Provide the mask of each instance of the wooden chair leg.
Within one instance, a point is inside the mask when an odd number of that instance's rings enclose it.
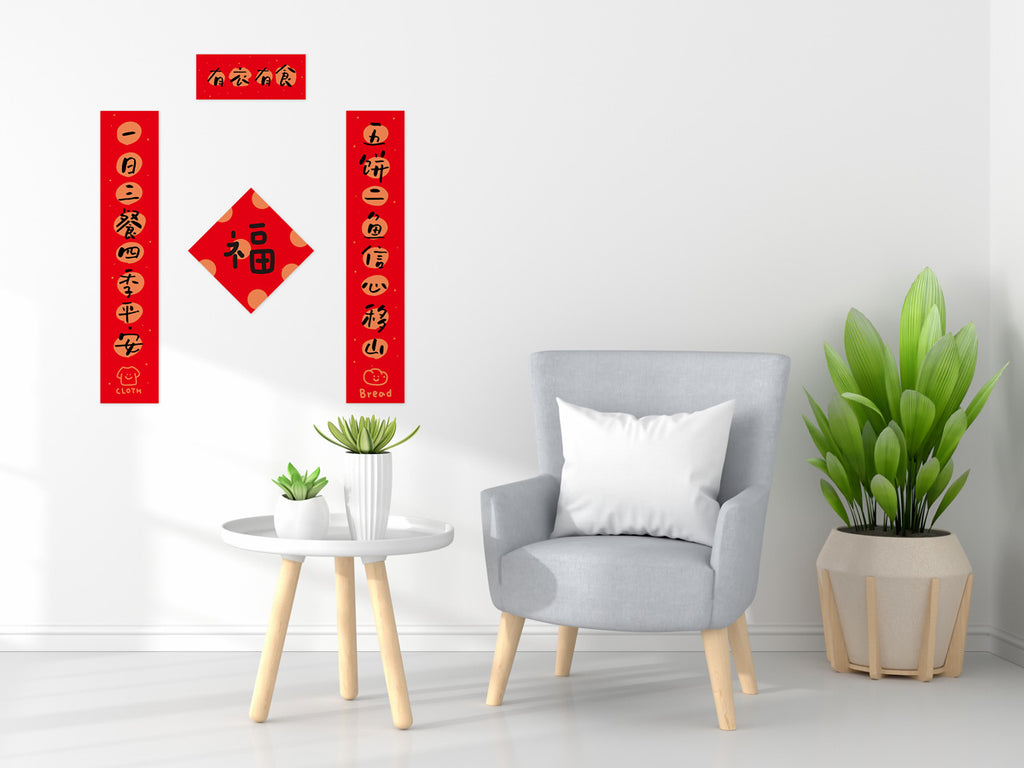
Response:
[[[559,626],[555,671],[555,676],[569,677],[578,633],[578,627]]]
[[[728,637],[741,687],[742,693],[752,695],[758,692],[748,631],[745,615],[741,614],[739,618],[728,628]]]
[[[502,612],[486,703],[492,706],[501,706],[525,620],[526,619]]]
[[[702,637],[719,726],[723,730],[735,730],[736,726],[730,662],[728,629],[702,630]]]

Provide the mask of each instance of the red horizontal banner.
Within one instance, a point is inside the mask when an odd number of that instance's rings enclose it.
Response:
[[[405,403],[404,380],[405,359],[404,212],[404,175],[405,168],[404,111],[349,111],[347,115],[346,168],[346,241],[347,245],[346,330],[346,390],[348,403],[376,402]]]
[[[302,54],[285,55],[267,54],[196,54],[196,99],[306,99],[306,56]]]
[[[159,402],[158,354],[158,111],[102,111],[101,116],[100,149],[101,186],[100,237],[101,290],[100,299],[100,347],[101,403],[155,403]]]

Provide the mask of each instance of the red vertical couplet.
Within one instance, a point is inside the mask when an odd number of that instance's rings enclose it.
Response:
[[[158,346],[158,111],[101,111],[100,137],[101,200],[100,211],[100,260],[101,282],[100,305],[100,403],[155,403],[159,401]]]
[[[377,402],[404,403],[405,399],[404,380],[405,364],[404,207],[405,144],[404,139],[404,111],[349,111],[347,115],[346,168],[346,343],[347,403]]]

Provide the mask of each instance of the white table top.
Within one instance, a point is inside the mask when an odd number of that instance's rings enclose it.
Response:
[[[237,519],[222,524],[222,540],[231,545],[246,550],[282,555],[303,556],[365,557],[381,557],[422,552],[443,548],[452,542],[454,535],[453,525],[444,522],[427,519],[390,515],[385,539],[353,541],[344,516],[332,517],[326,539],[281,539],[274,532],[273,515]]]

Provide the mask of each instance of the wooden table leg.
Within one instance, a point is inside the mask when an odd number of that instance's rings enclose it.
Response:
[[[354,557],[334,557],[337,615],[339,676],[341,696],[347,700],[354,700],[358,694],[358,684],[354,581]]]
[[[271,702],[301,566],[302,562],[282,557],[282,561],[272,605],[271,614],[259,665],[249,713],[252,720],[256,722],[264,722],[268,716]]]
[[[384,670],[385,678],[394,725],[399,729],[408,729],[412,723],[412,715],[407,686],[385,563],[382,559],[378,562],[366,562],[365,566]]]

